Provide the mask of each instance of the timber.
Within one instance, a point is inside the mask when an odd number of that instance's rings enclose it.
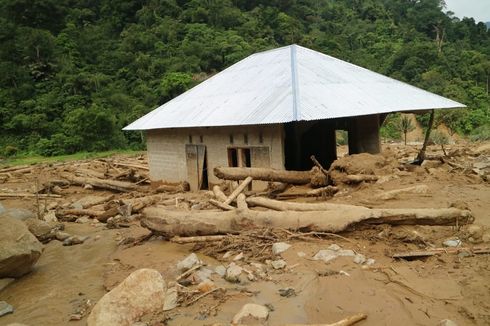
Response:
[[[114,180],[106,180],[98,178],[81,177],[77,177],[67,174],[63,174],[62,177],[67,180],[74,184],[83,186],[89,184],[96,188],[106,189],[108,190],[120,192],[127,192],[137,190],[138,186],[134,184],[126,182]]]
[[[245,188],[252,182],[253,178],[249,176],[236,188],[224,202],[224,204],[226,204],[228,205],[233,202],[238,195],[242,193]]]
[[[363,208],[369,210],[369,208],[359,206],[343,204],[335,204],[323,202],[321,203],[308,203],[288,202],[270,199],[263,197],[250,197],[245,200],[251,206],[256,206],[263,207],[278,211],[318,211],[335,210],[346,209],[350,208],[355,209]]]
[[[255,180],[275,182],[281,182],[291,184],[306,184],[310,183],[314,173],[313,169],[309,171],[295,171],[279,170],[268,168],[231,167],[214,167],[214,173],[218,178],[228,180],[237,180],[235,181],[243,180],[250,176]]]
[[[13,193],[7,192],[9,193],[0,193],[0,198],[20,198],[24,197],[37,198],[59,198],[63,196],[56,194],[36,194],[23,192],[19,193],[11,192]]]
[[[394,225],[461,225],[473,222],[473,217],[469,211],[454,208],[436,209],[371,209],[361,206],[347,207],[334,210],[316,211],[257,211],[245,208],[241,204],[239,209],[217,213],[208,211],[188,212],[166,210],[164,207],[148,207],[143,210],[143,218],[140,225],[149,229],[154,233],[169,238],[176,236],[196,236],[235,233],[245,229],[261,228],[265,227],[295,230],[338,233],[359,225],[389,224]]]

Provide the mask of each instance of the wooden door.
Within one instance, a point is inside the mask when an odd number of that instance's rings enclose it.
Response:
[[[206,168],[206,146],[201,144],[187,144],[185,149],[186,151],[187,176],[191,191],[195,191],[201,189],[203,183],[206,178],[207,169]]]

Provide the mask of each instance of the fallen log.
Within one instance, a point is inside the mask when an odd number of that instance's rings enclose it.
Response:
[[[384,192],[375,196],[376,199],[387,200],[393,199],[397,197],[399,194],[406,193],[421,194],[425,194],[429,192],[429,187],[426,185],[417,185],[415,186],[393,190]]]
[[[168,238],[175,236],[191,236],[225,234],[238,232],[245,229],[266,227],[271,228],[279,228],[293,230],[326,232],[337,233],[359,225],[385,224],[400,225],[460,225],[474,222],[470,211],[453,208],[437,209],[370,209],[362,206],[346,207],[333,210],[317,211],[256,211],[245,208],[222,212],[197,211],[189,212],[167,210],[163,207],[156,207],[148,207],[143,210],[143,218],[140,224],[155,233]]]
[[[336,204],[321,202],[323,203],[309,203],[287,202],[261,197],[250,197],[246,199],[247,204],[251,206],[256,206],[263,207],[271,209],[278,211],[323,211],[345,209],[351,208],[354,209],[360,209],[358,208],[369,210],[369,208],[359,206],[343,204]]]
[[[149,167],[148,166],[138,165],[140,164],[135,164],[123,163],[113,162],[112,164],[116,166],[118,166],[130,168],[142,169],[143,170],[149,171]]]
[[[28,165],[23,165],[21,166],[9,167],[1,169],[0,168],[0,173],[14,172],[20,170],[26,169],[28,168],[32,168]]]
[[[39,194],[27,193],[21,192],[23,193],[0,193],[0,198],[13,198],[26,197],[33,198],[31,197],[40,198],[59,198],[63,197],[61,195],[53,194]]]
[[[475,247],[471,248],[467,247],[458,247],[456,248],[436,248],[425,250],[421,250],[402,252],[393,254],[391,258],[404,259],[412,259],[423,258],[443,254],[456,254],[462,252],[467,252],[471,254],[490,254],[490,247]]]
[[[342,178],[342,182],[345,183],[351,184],[355,183],[368,182],[373,182],[378,180],[378,176],[374,175],[360,174],[356,175],[347,175]]]
[[[214,173],[218,178],[228,180],[235,180],[237,181],[246,179],[249,176],[255,180],[274,182],[279,182],[291,184],[307,184],[312,182],[312,179],[317,179],[320,173],[325,181],[326,186],[326,177],[316,166],[309,171],[294,171],[280,170],[268,168],[231,167],[218,167],[214,168]]]
[[[139,187],[131,183],[113,180],[108,180],[96,178],[82,177],[78,177],[67,174],[60,175],[65,179],[69,181],[73,184],[83,186],[89,184],[96,188],[106,189],[108,190],[120,192],[127,192],[137,190]]]
[[[224,210],[232,210],[236,208],[232,206],[213,199],[210,199],[209,202],[210,203],[215,206]]]
[[[228,205],[233,202],[233,201],[248,185],[252,182],[253,178],[249,176],[228,196],[224,202],[224,204]]]
[[[216,185],[214,186],[213,187],[213,191],[214,195],[218,201],[223,202],[225,202],[227,198],[227,197],[221,189],[220,186]]]
[[[208,236],[201,236],[185,237],[181,237],[177,236],[170,239],[171,242],[173,242],[181,244],[192,243],[203,242],[207,242],[220,241],[228,237],[226,236],[228,235],[212,235]]]
[[[163,184],[157,187],[155,190],[156,193],[162,193],[164,192],[171,193],[186,192],[190,190],[190,186],[188,182],[181,182],[177,184]]]

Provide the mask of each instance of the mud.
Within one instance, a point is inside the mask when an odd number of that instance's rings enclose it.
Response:
[[[412,261],[394,260],[390,255],[395,252],[442,246],[443,241],[452,237],[459,237],[465,246],[479,245],[466,238],[465,227],[375,226],[377,227],[340,234],[346,239],[335,237],[288,241],[293,246],[281,255],[288,265],[285,270],[267,269],[267,278],[235,284],[227,282],[216,274],[210,276],[216,285],[225,289],[205,297],[187,307],[182,306],[156,316],[147,316],[143,319],[153,325],[211,325],[215,323],[228,323],[244,303],[255,303],[266,305],[270,310],[268,325],[282,325],[288,323],[329,323],[360,312],[366,313],[369,317],[358,325],[436,325],[441,319],[450,319],[461,325],[489,325],[490,319],[490,255],[468,255],[446,254]],[[17,280],[0,292],[0,298],[14,306],[15,313],[0,317],[0,325],[18,322],[30,325],[85,325],[86,316],[80,320],[69,321],[71,316],[87,305],[87,299],[93,304],[134,270],[145,267],[157,269],[171,285],[178,274],[174,265],[193,251],[193,244],[179,245],[155,237],[135,245],[117,245],[127,238],[136,238],[145,232],[135,223],[128,228],[107,229],[105,224],[92,221],[84,224],[65,222],[66,232],[91,236],[86,242],[80,245],[65,247],[58,240],[45,244],[45,250],[33,272]],[[329,201],[339,203],[357,204],[370,207],[411,208],[447,207],[451,205],[467,205],[476,218],[474,223],[490,229],[490,188],[488,182],[476,174],[453,169],[446,165],[433,169],[413,166],[410,170],[396,169],[389,158],[389,170],[372,162],[376,172],[390,177],[381,182],[347,187]],[[351,257],[340,257],[328,263],[311,260],[315,253],[335,243],[343,248],[353,250],[375,260],[372,266],[354,264]],[[374,195],[387,191],[425,183],[430,188],[426,194],[407,193],[390,200],[380,200]],[[390,145],[392,157],[401,160],[408,159],[415,148],[398,145]],[[27,176],[24,180],[1,184],[0,188],[21,191],[32,188],[32,180]],[[77,187],[68,191],[62,201],[73,201],[96,193],[94,191]],[[24,207],[36,210],[34,200],[10,199],[1,201],[5,207]],[[215,259],[196,252],[210,270],[221,264],[226,265],[238,252],[234,252],[231,259]],[[278,293],[279,289],[293,287],[296,295],[284,297]],[[245,258],[239,264],[251,271],[256,270],[244,251]],[[194,200],[205,200],[205,193],[189,195]],[[473,163],[475,157],[461,159]],[[105,195],[110,193],[97,191],[97,195]],[[432,147],[432,152],[439,152],[438,148]],[[307,198],[308,201],[323,200]]]

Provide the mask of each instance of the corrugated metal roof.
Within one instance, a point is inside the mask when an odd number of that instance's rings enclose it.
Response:
[[[304,121],[393,112],[466,107],[462,104],[352,64],[297,45],[289,46],[254,54],[231,66],[130,124],[123,130],[143,130],[165,128],[223,126],[281,123],[295,121]]]

